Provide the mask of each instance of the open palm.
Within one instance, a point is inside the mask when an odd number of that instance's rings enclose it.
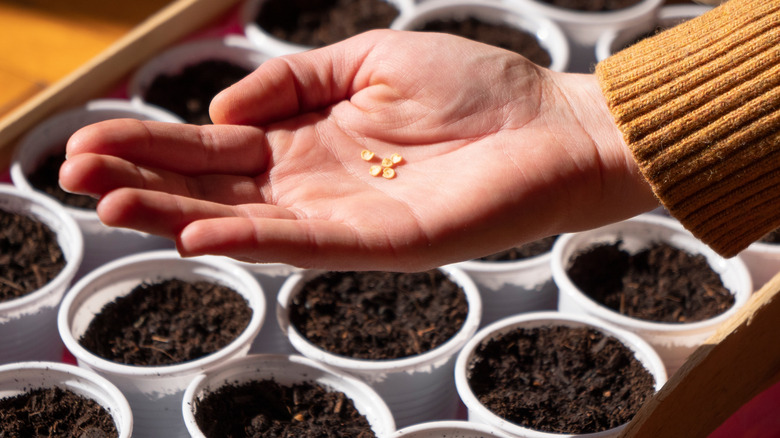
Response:
[[[60,173],[63,188],[102,196],[97,212],[107,225],[128,227],[173,238],[183,255],[222,254],[246,261],[290,263],[297,266],[336,269],[373,269],[418,270],[483,255],[546,235],[585,228],[633,215],[654,205],[651,193],[637,172],[601,98],[594,77],[549,72],[510,52],[447,35],[375,30],[327,48],[269,60],[254,73],[215,98],[210,111],[216,125],[202,127],[127,120],[105,122],[83,129],[70,140],[67,160]],[[371,176],[368,168],[394,153],[404,156],[393,179]],[[377,154],[372,163],[361,159],[362,149]]]

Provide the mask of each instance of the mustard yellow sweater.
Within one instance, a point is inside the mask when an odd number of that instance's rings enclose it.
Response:
[[[645,177],[664,207],[697,237],[724,256],[733,256],[766,233],[780,226],[780,0],[731,0],[705,14],[639,43],[599,63],[596,68],[596,74],[615,120]]]

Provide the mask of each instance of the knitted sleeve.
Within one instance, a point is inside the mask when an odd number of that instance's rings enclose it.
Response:
[[[668,211],[696,236],[723,256],[731,257],[773,229],[780,227],[780,0],[731,0],[707,13],[623,50],[598,64],[596,74],[615,120],[642,173]]]

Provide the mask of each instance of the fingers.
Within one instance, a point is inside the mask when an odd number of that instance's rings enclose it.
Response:
[[[199,200],[160,192],[123,188],[109,193],[101,199],[97,209],[98,215],[102,222],[109,226],[128,228],[173,239],[190,223],[205,219],[253,216],[278,219],[294,219],[295,215],[286,209],[266,204],[255,204],[244,206],[234,206]]]
[[[119,119],[102,122],[85,127],[75,133],[70,139],[67,146],[68,158],[85,153],[105,154],[122,158],[138,165],[164,169],[182,174],[223,173],[242,175],[256,175],[266,169],[270,153],[264,131],[257,128],[245,126],[218,126],[214,125],[200,126],[128,119]]]
[[[353,38],[319,49],[288,56],[274,58],[264,63],[250,75],[217,95],[211,102],[210,114],[215,123],[259,125],[281,120],[301,113],[318,110],[349,97],[355,90],[355,79],[365,58],[377,41],[390,35],[392,31],[383,30],[365,33]]]
[[[175,195],[232,205],[257,202],[265,202],[254,178],[241,176],[219,175],[186,176],[159,169],[141,167],[120,158],[106,155],[90,154],[80,154],[68,159],[60,168],[60,184],[63,189],[72,192],[101,196],[113,190],[124,187],[166,192]]]
[[[371,255],[361,255],[361,237],[350,227],[344,224],[329,221],[300,219],[294,220],[261,218],[231,217],[204,220],[193,222],[183,229],[177,241],[177,248],[182,255],[189,256],[212,254],[226,255],[247,262],[279,262],[301,267],[317,267],[323,269],[349,269],[376,268],[385,264],[389,267],[398,265],[398,260],[382,260],[383,251],[372,252]]]

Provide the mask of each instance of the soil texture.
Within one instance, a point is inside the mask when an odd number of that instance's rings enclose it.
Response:
[[[575,255],[567,272],[573,283],[584,293],[597,302],[627,316],[650,321],[680,323],[699,321],[711,318],[724,312],[734,305],[734,295],[724,286],[720,277],[711,267],[703,255],[695,255],[661,242],[656,242],[636,254],[630,254],[621,248],[622,240],[611,244],[595,245]]]
[[[170,75],[162,74],[154,79],[145,93],[144,100],[152,104],[165,108],[183,118],[186,122],[199,125],[205,125],[213,123],[209,115],[209,106],[212,99],[220,92],[247,76],[251,70],[227,61],[215,60],[209,60],[187,66],[179,73]]]
[[[456,35],[516,52],[538,65],[545,67],[549,67],[552,61],[550,54],[540,43],[536,36],[528,32],[509,25],[488,22],[475,17],[468,17],[463,19],[432,20],[415,30],[447,33]]]
[[[60,273],[65,266],[66,262],[63,252],[57,241],[57,236],[49,227],[36,219],[28,216],[0,210],[0,302],[11,300],[35,291],[46,285]]]
[[[558,236],[557,234],[553,236],[550,236],[527,243],[520,246],[503,251],[484,257],[477,259],[478,261],[491,262],[495,262],[516,261],[534,257],[549,252],[552,248]]]
[[[79,395],[69,390],[55,387],[34,389],[22,394],[0,400],[0,436],[7,437],[107,438],[118,437],[118,432],[111,416],[108,411],[93,400]]]
[[[403,358],[424,353],[446,342],[461,329],[468,313],[468,304],[463,289],[439,270],[415,273],[371,272],[326,272],[304,283],[302,289],[293,299],[289,309],[291,324],[308,340],[323,349],[338,355],[355,358],[378,360]]]
[[[170,365],[194,360],[219,350],[234,340],[247,326],[251,318],[252,310],[242,295],[227,287],[208,281],[191,282],[178,279],[169,279],[154,283],[144,283],[136,287],[128,294],[104,306],[91,322],[79,341],[82,346],[105,359],[124,364],[147,366]]]
[[[497,415],[517,425],[544,432],[566,434],[578,434],[598,432],[616,427],[629,421],[643,404],[655,391],[653,377],[636,358],[632,351],[615,338],[592,328],[552,325],[511,331],[479,346],[469,364],[468,377],[470,387],[480,402]]]
[[[268,33],[281,40],[300,45],[314,47],[322,47],[348,38],[372,29],[388,28],[400,12],[394,5],[384,0],[268,0],[263,4],[255,20],[258,25]]]
[[[33,172],[27,177],[31,185],[36,189],[45,193],[54,198],[63,204],[71,207],[91,210],[95,210],[97,206],[98,200],[90,196],[76,194],[65,192],[58,184],[59,170],[65,159],[64,146],[61,153],[54,153],[45,158]]]
[[[366,418],[358,412],[353,403],[344,393],[330,390],[316,383],[306,382],[290,385],[283,385],[271,380],[259,380],[243,384],[227,385],[208,395],[198,402],[195,415],[197,423],[207,438],[266,438],[370,438],[375,436]]]
[[[616,10],[626,8],[634,5],[643,0],[538,0],[540,1],[555,6],[567,9],[589,12],[602,12]]]

